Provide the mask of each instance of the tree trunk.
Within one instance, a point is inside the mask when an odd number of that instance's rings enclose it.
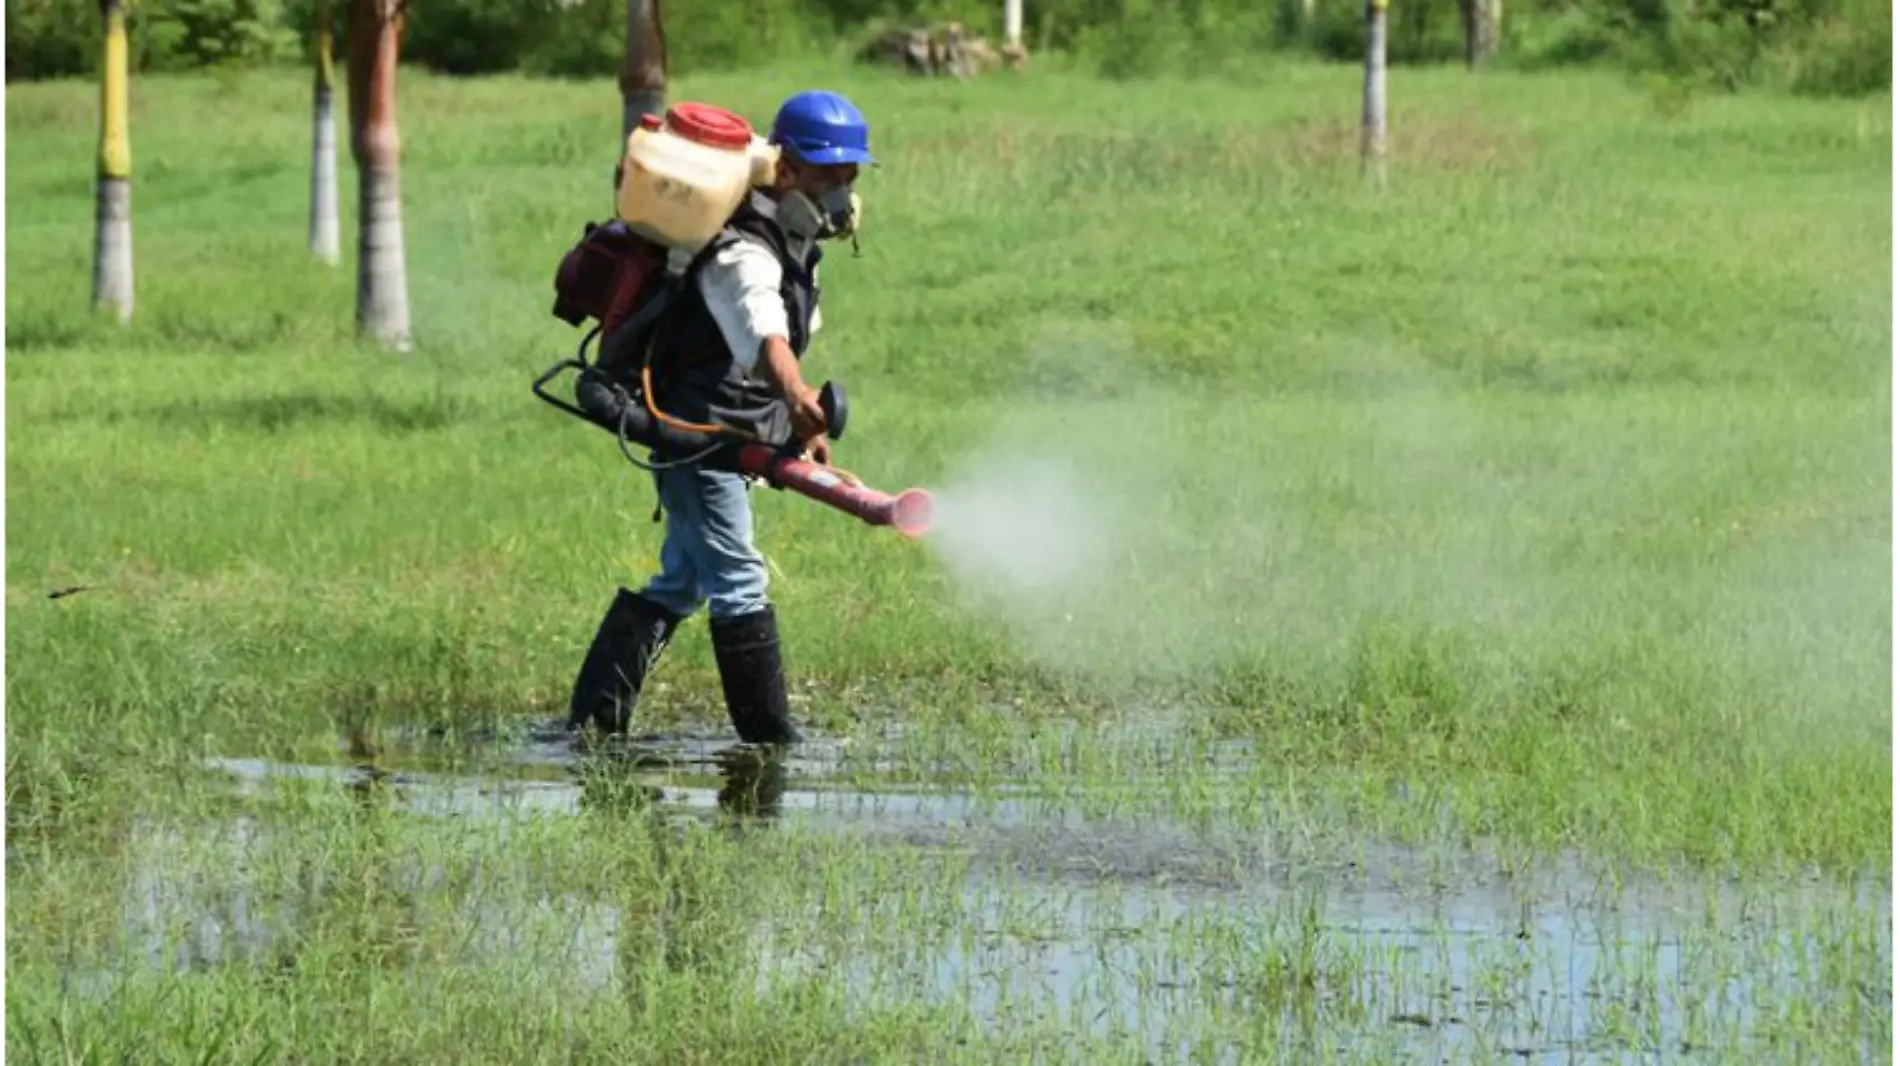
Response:
[[[1502,0],[1460,0],[1460,12],[1465,38],[1465,56],[1468,68],[1474,68],[1488,61],[1496,55],[1502,14]]]
[[[132,252],[127,40],[122,0],[100,0],[105,39],[101,79],[101,122],[97,171],[94,266],[92,307],[115,310],[121,322],[130,322],[133,309],[133,263]]]
[[[1386,0],[1367,0],[1367,33],[1362,124],[1362,173],[1369,173],[1380,187],[1385,183],[1385,166],[1387,123],[1386,90]]]
[[[395,118],[397,61],[406,5],[405,0],[350,0],[350,19],[347,43],[351,147],[359,178],[357,332],[404,353],[411,347],[399,179],[400,142]]]
[[[623,102],[623,124],[620,155],[624,153],[624,145],[643,114],[663,115],[667,78],[666,44],[662,25],[661,0],[626,0],[626,32],[624,58],[618,80]]]
[[[316,60],[313,107],[313,125],[309,251],[320,261],[334,265],[339,259],[339,228],[334,127],[332,43],[332,18],[328,0],[320,0],[317,11]]]

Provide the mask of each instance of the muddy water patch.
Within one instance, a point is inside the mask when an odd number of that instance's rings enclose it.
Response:
[[[1157,811],[1203,798],[1213,786],[1244,780],[1258,760],[1248,741],[1214,736],[1206,720],[1178,712],[1137,711],[1085,721],[1046,717],[1013,705],[985,710],[978,727],[959,722],[890,723],[846,736],[813,735],[785,754],[782,767],[788,777],[818,779],[839,787],[879,791],[904,783],[985,793],[1014,791],[1020,782],[1034,782],[1036,791],[1087,798],[1113,796],[1119,807]],[[525,768],[555,770],[619,764],[643,770],[721,768],[736,746],[728,730],[651,733],[604,742],[567,730],[560,721],[543,721],[452,732],[436,728],[395,727],[378,736],[369,752],[355,736],[339,744],[336,757],[397,769],[518,774]]]
[[[745,981],[769,1002],[777,989],[833,986],[856,1013],[926,1002],[969,1016],[1006,1047],[1033,1047],[1057,1034],[1072,1054],[1231,1061],[1335,1056],[1363,1062],[1496,1055],[1555,1062],[1733,1054],[1853,1062],[1890,1037],[1890,892],[1876,885],[1859,895],[1823,883],[1605,882],[1577,861],[1519,865],[1473,850],[1406,846],[1088,814],[1048,798],[900,788],[874,794],[826,781],[810,767],[735,803],[729,767],[750,765],[722,747],[648,771],[623,765],[619,780],[644,781],[645,799],[618,813],[587,798],[607,771],[575,765],[519,766],[515,777],[219,760],[211,769],[252,803],[285,785],[357,798],[331,807],[153,825],[140,834],[124,901],[126,957],[116,966],[88,966],[93,990],[137,972],[280,966],[311,942],[380,945],[370,956],[418,973],[507,972],[559,988],[563,997],[624,996],[667,974]],[[363,806],[409,816],[344,827],[342,814]]]
[[[681,814],[719,811],[766,818],[805,816],[820,825],[877,827],[894,832],[898,825],[1043,824],[1073,816],[1052,802],[1035,798],[898,790],[872,792],[811,781],[809,787],[790,787],[793,772],[787,765],[758,758],[748,751],[728,751],[700,763],[682,759],[657,768],[634,761],[593,767],[537,767],[520,776],[480,776],[366,766],[281,763],[260,759],[218,757],[206,760],[206,767],[224,776],[234,796],[265,797],[278,782],[325,783],[369,797],[405,814],[436,817],[497,818],[533,814],[580,814],[605,794],[643,801],[658,810]]]
[[[946,941],[914,955],[869,953],[845,966],[867,1007],[918,994],[970,1005],[992,1026],[1051,1026],[1161,1055],[1204,1043],[1306,1059],[1327,1050],[1355,1062],[1504,1053],[1531,1061],[1586,1061],[1605,1055],[1762,1050],[1820,1016],[1843,1026],[1822,1038],[1862,1050],[1884,1046],[1889,1034],[1890,910],[1884,893],[1865,907],[1818,892],[1801,904],[1710,890],[1703,911],[1683,905],[1679,891],[1571,889],[1552,879],[1434,886],[1396,874],[1406,863],[1387,864],[1384,876],[1341,876],[1336,870],[1270,871],[1226,889],[1193,877],[1146,882],[1043,876],[1050,859],[992,866],[963,889],[957,926]]]

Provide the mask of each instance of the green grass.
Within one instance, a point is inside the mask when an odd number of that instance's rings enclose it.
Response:
[[[877,486],[938,489],[944,535],[915,545],[788,494],[756,495],[802,716],[815,734],[873,743],[898,726],[889,766],[856,770],[860,786],[1036,787],[1115,818],[1170,818],[1327,840],[1483,841],[1514,857],[1580,852],[1599,868],[1772,878],[1790,870],[1885,879],[1891,860],[1890,120],[1888,104],[1712,96],[1671,114],[1615,77],[1395,70],[1391,180],[1382,194],[1357,180],[1353,70],[1293,63],[1241,89],[1209,81],[1108,84],[1048,73],[955,86],[804,67],[681,82],[674,95],[729,103],[761,122],[790,88],[827,81],[866,106],[884,167],[867,178],[864,259],[835,248],[825,267],[826,324],[808,373],[850,386],[854,421],[835,458]],[[332,760],[340,733],[479,728],[562,714],[573,670],[615,582],[638,583],[658,556],[650,489],[607,439],[534,401],[527,383],[579,339],[550,315],[552,270],[585,221],[605,214],[619,104],[611,85],[405,77],[399,97],[415,355],[406,361],[352,344],[353,269],[306,261],[307,88],[301,76],[139,81],[133,92],[138,317],[125,329],[87,317],[94,93],[82,84],[20,85],[9,93],[7,364],[9,926],[9,1008],[28,1020],[9,1040],[119,1047],[132,1031],[59,993],[79,946],[108,932],[142,797],[190,823],[213,812],[189,762],[205,754]],[[559,988],[476,967],[419,983],[345,959],[386,939],[344,909],[308,934],[291,985],[253,985],[246,966],[136,984],[114,1011],[186,1011],[163,1040],[214,1030],[318,1059],[430,1057],[455,1042],[416,1021],[454,1003],[507,1002],[480,1044],[500,1062],[547,1056],[579,1030],[616,1054],[695,1062],[890,1042],[928,1057],[1029,1036],[899,994],[861,1014],[823,981],[787,984],[782,1030],[725,970],[684,967],[632,1001],[586,992],[564,1022]],[[1824,965],[1773,1019],[1704,1018],[1716,1047],[1778,1030],[1824,1058],[1888,1033],[1852,997],[1891,993],[1867,960],[1867,911],[1836,901],[1780,931],[1822,930]],[[821,876],[868,900],[940,877],[921,859],[873,858],[787,830],[753,861],[715,847],[680,876],[718,894],[766,882],[792,908]],[[1326,1016],[1377,1061],[1414,966],[1237,923],[1241,962],[1281,995],[1329,966],[1372,1013]],[[572,891],[639,892],[603,869],[640,859],[622,824],[546,827],[546,868]],[[667,655],[652,719],[724,728],[710,652],[697,622]],[[279,829],[359,882],[386,838],[320,804]],[[976,920],[958,903],[888,917],[842,904],[813,939],[887,926],[905,936]],[[1702,964],[1765,974],[1785,961],[1772,940]],[[1021,502],[1052,483],[1075,511],[1066,525]],[[1121,740],[1111,725],[1158,716],[1160,741]],[[1031,568],[1015,573],[982,546],[1000,532]],[[414,905],[459,913],[480,883]],[[472,861],[433,829],[388,828]],[[1300,1035],[1269,1026],[1244,1037],[1260,1048]],[[1238,742],[1244,755],[1217,772],[1205,757]],[[1283,1023],[1317,1025],[1307,997]]]

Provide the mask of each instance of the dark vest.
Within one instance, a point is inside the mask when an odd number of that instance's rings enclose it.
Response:
[[[771,385],[740,367],[706,305],[695,276],[719,249],[744,239],[764,246],[779,261],[783,274],[780,292],[790,327],[789,344],[795,356],[802,358],[810,342],[810,325],[821,294],[813,276],[822,254],[815,241],[804,262],[792,257],[787,238],[775,219],[776,202],[756,191],[751,192],[709,247],[696,260],[677,299],[653,328],[652,351],[655,400],[669,416],[693,422],[713,422],[745,429],[776,445],[787,442],[791,436],[788,409]],[[745,353],[756,362],[759,353]]]

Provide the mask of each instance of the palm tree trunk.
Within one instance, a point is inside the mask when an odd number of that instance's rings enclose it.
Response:
[[[1487,62],[1496,57],[1500,46],[1503,14],[1503,0],[1476,0],[1481,13],[1479,28],[1478,53],[1481,62]]]
[[[1468,68],[1475,68],[1494,58],[1497,52],[1502,14],[1502,0],[1460,0],[1460,11],[1465,37],[1465,60]]]
[[[357,332],[404,353],[411,345],[399,179],[400,141],[395,117],[397,64],[406,0],[351,0],[348,39],[348,64],[351,147],[359,178]]]
[[[334,131],[332,38],[332,17],[328,0],[320,0],[317,12],[316,63],[314,90],[309,251],[320,261],[334,265],[339,259],[339,220],[337,204],[336,151]]]
[[[105,36],[101,83],[101,125],[97,171],[93,292],[92,307],[113,309],[122,323],[131,320],[134,302],[132,249],[127,40],[122,0],[100,0]]]
[[[1386,178],[1387,118],[1386,95],[1386,52],[1387,0],[1368,0],[1366,12],[1367,28],[1362,125],[1362,172],[1369,174],[1378,185],[1383,186]]]
[[[667,76],[666,44],[662,25],[661,0],[626,0],[626,34],[623,64],[618,79],[623,102],[622,148],[643,114],[663,115]]]

